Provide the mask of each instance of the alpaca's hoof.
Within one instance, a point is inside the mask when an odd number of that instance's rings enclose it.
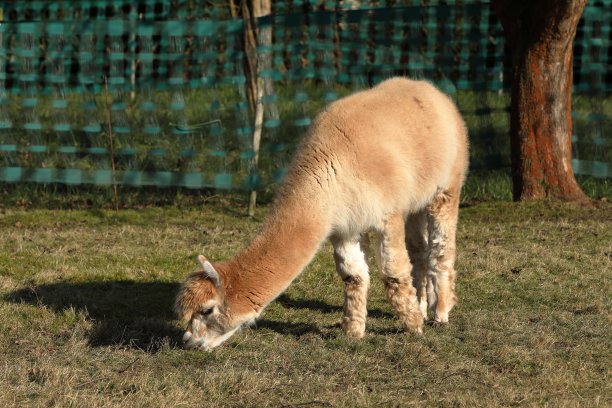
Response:
[[[363,322],[347,320],[344,320],[342,326],[343,330],[348,337],[355,339],[362,339],[365,335],[365,323]]]
[[[411,327],[407,327],[407,333],[418,335],[423,335],[423,325],[418,325],[420,326]]]
[[[447,325],[447,323],[439,322],[435,320],[429,320],[428,322],[427,320],[427,325],[434,328],[439,327],[443,327]]]
[[[434,320],[435,323],[442,324],[448,323],[449,318],[448,313],[449,312],[438,312],[435,317]]]
[[[406,316],[403,320],[407,333],[417,334],[422,336],[423,332],[424,319],[422,313],[417,309]]]

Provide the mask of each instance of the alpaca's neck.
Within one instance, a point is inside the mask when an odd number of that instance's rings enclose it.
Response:
[[[323,240],[328,236],[330,227],[320,200],[316,203],[311,200],[301,200],[296,197],[279,202],[267,219],[261,232],[250,245],[225,265],[225,297],[237,315],[258,315],[264,307],[282,293],[307,265],[314,256]]]

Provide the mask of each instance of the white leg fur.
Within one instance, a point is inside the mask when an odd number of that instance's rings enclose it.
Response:
[[[345,333],[351,337],[358,338],[362,338],[365,333],[365,324],[367,312],[367,294],[369,287],[370,280],[369,275],[369,269],[360,243],[357,239],[349,240],[335,239],[331,238],[334,249],[334,257],[337,271],[345,284],[344,316],[342,326]]]

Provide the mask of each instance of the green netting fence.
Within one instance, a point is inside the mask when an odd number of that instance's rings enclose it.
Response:
[[[485,169],[509,166],[508,67],[501,28],[487,2],[454,2],[450,4],[408,5],[391,1],[380,7],[366,7],[364,2],[273,1],[273,14],[259,19],[258,69],[264,115],[258,164],[253,144],[254,115],[247,98],[243,22],[232,18],[230,8],[194,0],[94,0],[77,2],[61,1],[0,2],[3,16],[0,26],[0,183],[20,182],[144,186],[179,186],[191,188],[255,189],[281,179],[293,150],[316,112],[326,103],[395,75],[430,79],[456,100],[466,119],[472,138],[472,167]],[[590,2],[584,14],[575,43],[574,172],[600,177],[612,177],[612,109],[611,42],[612,0]]]

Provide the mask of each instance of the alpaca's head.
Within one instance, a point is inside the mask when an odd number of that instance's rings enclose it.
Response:
[[[205,257],[200,255],[198,259],[201,269],[189,275],[178,293],[175,303],[175,310],[180,320],[187,323],[187,328],[183,340],[186,348],[197,348],[203,350],[209,350],[219,345],[231,336],[241,325],[233,326],[227,315],[227,308],[223,298],[223,290],[219,275],[210,262]]]

